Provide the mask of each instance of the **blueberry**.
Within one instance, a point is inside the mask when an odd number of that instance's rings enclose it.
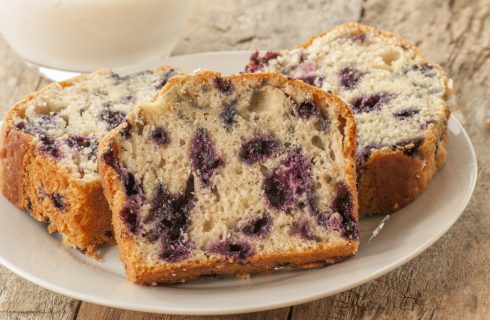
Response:
[[[293,113],[294,115],[306,120],[313,116],[318,115],[320,114],[320,110],[318,106],[312,101],[303,101],[305,102],[298,103],[294,103],[293,106]]]
[[[262,216],[254,218],[248,221],[241,227],[241,231],[246,235],[250,236],[263,237],[267,235],[270,231],[272,224],[272,220],[269,214],[263,214]]]
[[[158,146],[162,146],[167,144],[171,141],[170,140],[166,131],[161,127],[156,127],[155,129],[150,132],[150,137],[154,143]]]
[[[155,86],[155,89],[159,90],[167,83],[169,79],[179,74],[175,71],[176,70],[170,69],[167,73],[163,74]]]
[[[132,127],[132,126],[126,119],[125,121],[126,125],[120,130],[120,135],[122,138],[127,140],[128,139],[131,137]]]
[[[290,152],[285,160],[281,162],[280,166],[273,170],[272,174],[265,178],[263,186],[265,194],[269,204],[272,208],[284,210],[296,204],[298,197],[309,191],[312,187],[311,166],[310,162],[305,158],[299,149]]]
[[[240,159],[249,164],[260,162],[270,157],[276,153],[280,145],[279,141],[273,137],[269,135],[264,135],[256,134],[248,141],[242,144],[239,154]]]
[[[428,74],[429,72],[433,70],[434,66],[427,63],[423,63],[421,64],[417,64],[413,65],[412,70],[419,71],[424,74]]]
[[[393,97],[393,95],[384,92],[380,92],[365,96],[361,96],[353,100],[352,107],[353,112],[358,113],[366,112],[370,112],[380,110],[381,106],[382,106],[390,102]]]
[[[206,186],[210,185],[212,178],[220,166],[224,165],[224,162],[215,149],[213,142],[210,135],[206,129],[199,128],[195,134],[191,142],[191,161],[194,170],[199,177],[203,185]]]
[[[27,126],[25,121],[21,120],[23,121],[18,122],[15,126],[15,128],[16,128],[20,130],[25,130]]]
[[[343,231],[344,236],[350,239],[354,239],[358,238],[358,229],[353,217],[353,203],[352,194],[345,183],[337,183],[336,188],[336,195],[333,201],[332,206],[332,211],[338,213],[342,217]]]
[[[52,138],[46,135],[42,134],[39,138],[41,143],[40,150],[42,152],[56,159],[58,159],[62,157],[62,153],[60,149],[59,148],[59,143]]]
[[[118,166],[116,162],[116,161],[112,144],[111,144],[107,150],[102,153],[101,157],[104,162],[115,169],[118,170]]]
[[[296,235],[306,240],[315,241],[319,241],[320,239],[319,237],[315,235],[311,229],[311,225],[309,221],[305,219],[302,219],[292,224],[290,232],[292,235]]]
[[[220,112],[219,116],[227,128],[229,128],[236,123],[236,121],[235,116],[237,111],[236,107],[237,109],[235,102],[224,107],[222,111]]]
[[[62,195],[57,193],[54,193],[50,195],[51,203],[52,201],[53,206],[59,210],[63,210],[67,207],[66,206],[63,200],[63,196]]]
[[[359,34],[354,34],[350,36],[350,38],[354,43],[358,44],[363,45],[367,43],[367,37],[366,33],[357,33]]]
[[[396,119],[400,120],[404,120],[410,118],[412,118],[420,112],[420,110],[411,108],[407,109],[406,109],[393,113],[393,115]]]
[[[343,88],[348,90],[356,87],[360,81],[363,75],[363,73],[356,69],[351,67],[345,67],[340,70],[339,74],[340,78],[340,83]]]
[[[209,251],[213,253],[230,257],[237,259],[245,259],[253,255],[254,255],[254,250],[251,244],[247,242],[242,240],[229,239],[227,240],[218,241],[210,246]]]
[[[186,242],[182,242],[169,244],[164,240],[162,240],[162,249],[160,253],[160,259],[165,261],[174,263],[179,262],[187,258],[191,251],[190,245]]]
[[[114,111],[109,109],[105,109],[98,114],[99,118],[107,123],[110,130],[111,130],[118,126],[124,119],[126,115],[124,112],[120,111]]]
[[[180,261],[186,257],[190,251],[190,246],[185,239],[185,235],[189,224],[189,217],[195,202],[194,181],[194,177],[191,173],[187,180],[185,188],[181,194],[175,195],[170,194],[163,185],[159,184],[156,189],[152,200],[148,216],[143,223],[152,224],[152,231],[145,235],[150,241],[161,238],[162,250],[160,255],[161,259],[172,262]]]
[[[258,71],[268,64],[270,60],[274,59],[280,55],[278,52],[268,52],[262,57],[260,57],[260,55],[258,51],[257,51],[250,57],[250,61],[246,68],[246,72],[248,72],[253,73]]]
[[[222,78],[222,77],[217,76],[214,80],[215,85],[218,90],[225,94],[231,94],[233,87],[231,80]]]
[[[123,180],[123,184],[127,195],[129,196],[136,195],[141,192],[140,191],[140,187],[136,182],[134,175],[126,169],[125,168],[121,168],[119,174],[120,172],[121,179]]]
[[[91,147],[91,146],[95,139],[80,135],[74,135],[67,138],[66,142],[69,147],[76,150],[80,151],[81,149]]]
[[[120,213],[120,217],[122,221],[125,225],[128,231],[133,234],[137,234],[139,231],[139,214],[141,203],[141,199],[138,197],[129,197],[126,202],[125,206],[121,209]]]
[[[422,144],[424,140],[423,138],[416,138],[418,139],[404,140],[399,142],[393,145],[395,146],[392,146],[396,149],[402,148],[404,154],[408,156],[409,157],[417,157],[419,154],[418,150],[419,148]]]
[[[366,162],[369,158],[371,154],[373,149],[377,149],[381,148],[381,145],[377,144],[368,144],[363,147],[358,149],[356,153],[356,161],[358,166],[359,166]]]

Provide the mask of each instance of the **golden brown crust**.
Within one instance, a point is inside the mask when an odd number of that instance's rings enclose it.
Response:
[[[67,87],[110,72],[107,68],[90,74],[83,74],[66,81],[50,84],[38,91],[29,95],[10,109],[4,118],[4,125],[1,132],[0,161],[0,190],[4,196],[18,207],[26,210],[37,220],[47,223],[49,232],[60,232],[65,243],[78,249],[92,257],[97,257],[97,247],[114,244],[113,230],[111,219],[111,212],[103,193],[101,184],[99,180],[95,180],[88,183],[74,177],[64,168],[60,166],[50,157],[40,153],[34,137],[15,128],[14,123],[15,116],[25,112],[25,105],[37,95],[42,92],[49,91],[56,87]],[[55,207],[50,197],[54,193],[62,195],[65,208],[61,209]],[[160,70],[170,69],[161,66]]]
[[[117,143],[120,128],[112,131],[102,140],[99,146],[98,166],[102,181],[104,193],[110,204],[113,214],[113,225],[121,259],[124,265],[128,279],[139,284],[148,284],[171,283],[192,279],[204,275],[238,275],[274,271],[275,266],[288,265],[299,268],[310,268],[338,261],[357,252],[359,243],[357,240],[319,246],[306,252],[285,252],[274,255],[252,257],[245,262],[221,257],[214,257],[204,261],[197,261],[168,264],[161,264],[149,266],[143,261],[143,257],[137,255],[136,243],[119,217],[119,213],[124,206],[127,200],[122,183],[117,171],[102,159],[104,153],[111,152],[117,160]],[[310,86],[299,80],[289,80],[276,73],[246,74],[223,77],[236,82],[255,82],[262,83],[266,81],[271,85],[280,87],[288,84],[312,94],[316,102],[321,108],[334,107],[343,118],[344,148],[346,156],[346,182],[353,195],[353,216],[357,223],[358,216],[357,212],[358,208],[355,178],[355,164],[353,156],[355,152],[355,124],[351,111],[339,98],[328,93]],[[205,71],[192,76],[179,76],[172,78],[157,96],[163,96],[175,86],[187,81],[193,77],[204,81],[221,75],[215,72]],[[140,108],[136,108],[129,116],[137,114]]]
[[[378,150],[372,153],[364,167],[358,171],[359,216],[390,213],[406,205],[415,199],[425,188],[440,168],[444,165],[445,161],[447,134],[447,123],[450,113],[448,108],[445,104],[446,116],[442,123],[429,126],[429,133],[419,150],[419,156],[415,157],[406,156],[402,151],[382,151]],[[341,35],[350,33],[354,35],[364,33],[376,34],[383,37],[397,40],[404,49],[411,52],[414,58],[424,61],[426,60],[422,53],[412,42],[395,34],[379,30],[375,28],[356,23],[350,22],[335,27],[331,31],[314,36],[298,48],[306,48],[313,44],[317,39],[332,33]],[[446,90],[443,99],[447,100],[452,91],[452,84],[441,67],[437,65],[432,65],[443,77]]]

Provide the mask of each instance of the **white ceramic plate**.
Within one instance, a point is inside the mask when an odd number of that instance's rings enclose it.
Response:
[[[56,236],[49,236],[43,224],[37,222],[0,197],[0,262],[5,266],[22,277],[50,290],[78,299],[119,308],[150,312],[180,314],[225,314],[258,311],[302,303],[338,293],[377,278],[409,261],[429,247],[447,231],[462,213],[470,198],[474,188],[477,174],[476,158],[469,138],[455,118],[451,117],[449,126],[448,161],[426,191],[414,202],[389,218],[379,217],[363,219],[361,223],[361,246],[358,254],[341,263],[321,269],[283,272],[273,275],[254,276],[249,280],[231,279],[206,279],[176,286],[148,287],[135,285],[125,280],[116,247],[106,249],[102,261],[94,261],[71,249],[64,247]],[[219,52],[173,57],[160,62],[162,64],[172,64],[190,72],[201,67],[228,73],[240,72],[250,54],[246,52]],[[130,72],[143,68],[140,66],[118,70],[124,72]],[[383,220],[384,226],[377,236],[372,237],[382,228],[378,227]]]

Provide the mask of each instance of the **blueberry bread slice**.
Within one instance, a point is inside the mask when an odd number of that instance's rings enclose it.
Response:
[[[4,126],[1,136],[2,142],[0,152],[0,188],[4,196],[18,207],[27,210],[36,220],[47,222],[49,232],[57,231],[63,236],[64,242],[81,250],[89,255],[95,255],[97,246],[114,241],[110,210],[104,197],[97,171],[96,161],[98,142],[107,132],[117,126],[134,106],[140,103],[151,101],[170,77],[176,74],[174,69],[165,67],[160,69],[142,72],[123,77],[108,70],[103,70],[58,83],[53,83],[30,95],[10,109],[4,119]]]
[[[355,182],[355,125],[350,111],[340,99],[297,80],[288,80],[279,74],[242,75],[221,77],[218,73],[204,72],[189,76],[180,76],[172,78],[153,103],[140,106],[128,115],[126,122],[103,139],[99,148],[99,168],[106,197],[111,205],[116,238],[128,279],[141,284],[173,283],[205,275],[229,275],[261,272],[287,265],[307,268],[337,261],[356,252],[358,246],[357,201]]]
[[[357,126],[357,166],[360,215],[392,212],[412,201],[428,184],[446,159],[447,124],[449,113],[446,101],[451,90],[451,83],[438,65],[429,64],[413,44],[399,36],[354,23],[348,23],[338,26],[329,32],[315,37],[299,48],[260,55],[255,52],[246,68],[247,72],[279,72],[340,96],[352,109]]]

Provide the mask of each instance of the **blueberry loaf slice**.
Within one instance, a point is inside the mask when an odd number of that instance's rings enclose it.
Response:
[[[451,90],[451,84],[441,67],[428,63],[414,45],[398,36],[369,27],[353,23],[348,23],[337,27],[325,34],[315,37],[299,48],[275,52],[269,52],[263,55],[254,54],[246,68],[247,72],[278,72],[339,95],[352,109],[357,126],[357,166],[360,215],[391,212],[409,203],[424,189],[445,161],[446,155],[447,125],[449,114],[446,101]]]
[[[210,274],[217,275],[246,274],[270,270],[280,266],[311,267],[337,261],[356,252],[358,246],[357,201],[355,182],[355,125],[350,111],[340,99],[297,80],[288,80],[279,74],[243,75],[222,77],[214,72],[204,72],[189,76],[180,76],[172,78],[153,103],[140,106],[127,116],[127,121],[103,139],[99,148],[99,168],[106,197],[111,205],[116,239],[128,278],[139,284],[172,283]]]
[[[64,242],[81,250],[89,255],[95,255],[97,246],[114,241],[110,210],[104,197],[97,171],[96,161],[98,142],[108,131],[116,127],[136,104],[151,101],[170,77],[177,73],[172,69],[165,67],[157,70],[147,71],[123,77],[106,70],[80,76],[64,82],[51,84],[37,92],[30,95],[10,109],[4,119],[4,126],[1,136],[2,142],[0,152],[0,186],[2,194],[17,206],[28,211],[34,218],[47,223],[49,232],[57,231],[63,236]]]

